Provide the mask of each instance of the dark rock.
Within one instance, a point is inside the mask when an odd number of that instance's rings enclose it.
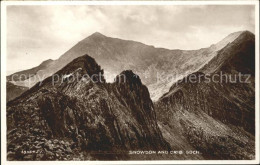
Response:
[[[92,76],[104,72],[92,57],[86,55],[74,60],[55,74],[61,75],[73,73],[79,75],[79,81],[72,81],[74,82],[65,81],[61,84],[52,84],[51,76],[44,80],[41,86],[35,86],[23,94],[23,96],[9,103],[9,109],[8,120],[14,124],[9,124],[10,130],[18,123],[26,130],[31,130],[26,134],[21,134],[27,137],[32,136],[29,141],[35,141],[34,137],[40,137],[39,131],[47,140],[45,142],[46,154],[42,159],[46,160],[59,159],[63,159],[66,154],[71,155],[71,159],[78,155],[78,159],[92,158],[102,160],[127,159],[128,155],[128,150],[134,149],[168,150],[169,146],[162,136],[157,124],[154,108],[147,87],[142,84],[140,78],[135,76],[132,71],[126,71],[122,72],[126,77],[126,81],[122,83],[116,82],[112,84],[106,84],[104,78]],[[39,123],[30,119],[32,115],[40,117],[38,118],[44,122]],[[92,81],[86,81],[84,74],[88,74]],[[18,119],[14,117],[12,113],[21,114]],[[22,108],[27,105],[31,105],[26,111]],[[27,144],[21,148],[31,145]],[[38,146],[38,141],[34,144]],[[88,155],[83,153],[91,153]]]
[[[188,147],[193,147],[201,151],[205,159],[251,159],[255,153],[254,149],[255,129],[255,85],[254,81],[255,77],[254,71],[255,55],[255,39],[252,33],[244,32],[238,38],[219,51],[217,55],[206,65],[197,72],[186,77],[174,84],[169,91],[156,102],[156,107],[158,120],[163,123],[162,129],[170,128],[167,130],[163,130],[163,132],[175,132],[172,136],[179,139]],[[220,77],[215,78],[214,76],[223,74],[235,76],[240,73],[250,75],[249,83],[245,83],[237,81],[234,83],[230,82],[222,82]],[[197,80],[201,77],[200,81],[193,82],[189,81],[192,76],[196,76]],[[176,145],[174,141],[171,142],[173,148]],[[243,150],[245,153],[240,152]],[[165,134],[165,137],[169,136]]]

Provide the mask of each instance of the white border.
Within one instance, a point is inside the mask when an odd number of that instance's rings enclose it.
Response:
[[[53,165],[51,164],[66,165],[70,165],[71,163],[82,164],[259,164],[259,30],[259,1],[255,0],[253,1],[51,1],[7,1],[1,2],[1,164],[6,165],[26,164],[30,165],[37,164],[46,164]],[[255,26],[256,48],[256,66],[256,75],[255,86],[256,120],[255,119],[256,127],[256,136],[255,134],[256,142],[256,146],[255,160],[190,160],[171,160],[163,161],[165,160],[151,161],[87,161],[7,161],[6,158],[6,93],[6,23],[6,6],[10,5],[255,5]]]

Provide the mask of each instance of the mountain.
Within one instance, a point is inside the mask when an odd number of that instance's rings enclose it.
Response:
[[[7,94],[6,96],[7,102],[17,97],[18,96],[19,96],[29,88],[25,87],[19,86],[13,84],[9,82],[7,82],[6,92]]]
[[[10,80],[15,75],[20,75],[26,73],[31,75],[20,81],[16,79],[11,82],[17,85],[30,87],[34,85],[39,81],[53,74],[62,68],[74,59],[84,54],[89,54],[104,68],[106,79],[110,82],[112,82],[115,76],[119,74],[123,70],[132,70],[139,75],[143,82],[148,88],[153,101],[157,101],[162,95],[168,91],[173,83],[199,69],[214,57],[218,51],[237,38],[242,32],[232,33],[219,42],[210,46],[210,47],[197,50],[172,50],[161,48],[157,48],[138,42],[109,37],[97,32],[79,42],[56,60],[48,62],[44,67],[41,66],[11,75],[6,79]]]
[[[108,37],[97,32],[78,43],[58,59],[50,62],[47,67],[42,69],[26,80],[9,82],[19,85],[33,82],[30,89],[7,103],[7,142],[8,160],[139,160],[150,159],[154,160],[177,159],[189,160],[193,159],[212,160],[251,160],[255,158],[255,36],[251,32],[243,31],[230,34],[219,42],[208,47],[197,50],[169,50],[146,45],[138,42],[124,40]],[[168,151],[185,152],[181,154],[165,155],[152,154],[148,155],[133,155],[128,152],[137,150],[146,151]],[[40,77],[46,78],[41,82],[32,80]],[[114,75],[115,81],[111,82],[109,75]],[[27,151],[38,151],[32,154],[23,154]],[[80,56],[87,53],[92,56]],[[102,68],[97,64],[101,64]]]
[[[170,150],[169,144],[164,140],[157,124],[156,116],[153,104],[150,98],[149,92],[146,86],[142,84],[141,79],[130,70],[123,71],[116,79],[115,83],[106,83],[105,77],[99,76],[104,72],[92,57],[85,55],[75,59],[53,75],[45,79],[42,83],[38,83],[34,86],[15,99],[8,102],[7,107],[7,156],[8,160],[106,160],[137,159],[139,158],[129,155],[129,150]],[[150,159],[159,159],[159,157],[150,156]],[[23,154],[28,151],[34,152],[32,154]]]
[[[255,36],[251,32],[245,31],[239,35],[236,39],[217,52],[217,55],[197,71],[185,77],[172,85],[169,91],[162,96],[155,104],[159,126],[165,139],[169,142],[172,148],[177,148],[186,149],[191,147],[200,151],[205,159],[254,159],[255,155],[255,62]],[[171,139],[179,139],[178,143]],[[237,77],[242,74],[241,78]]]
[[[47,68],[49,67],[47,66],[50,66],[53,61],[52,59],[48,59],[48,60],[42,62],[39,66],[26,70],[14,73],[14,74],[7,76],[7,81],[15,82],[19,81],[23,81],[29,79],[29,78],[34,76],[39,72]],[[26,86],[26,84],[23,85]]]

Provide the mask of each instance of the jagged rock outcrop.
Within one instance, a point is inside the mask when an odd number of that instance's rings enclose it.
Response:
[[[241,34],[232,42],[219,51],[217,55],[207,64],[198,71],[186,77],[174,84],[168,92],[160,98],[156,105],[158,119],[163,133],[165,126],[171,128],[169,132],[179,132],[175,136],[184,136],[183,141],[195,148],[201,151],[205,159],[254,159],[255,111],[255,65],[255,39],[253,34],[246,31]],[[239,81],[239,74],[243,75]],[[169,142],[175,147],[174,142]]]
[[[105,83],[104,77],[98,76],[104,72],[92,57],[86,55],[76,59],[52,76],[37,84],[32,88],[24,93],[19,97],[8,103],[7,110],[7,124],[8,128],[7,139],[8,160],[13,160],[76,160],[99,160],[130,159],[128,152],[130,150],[144,149],[159,150],[168,150],[169,146],[162,136],[157,124],[153,104],[150,98],[148,90],[141,82],[140,78],[135,78],[133,72],[129,71],[122,72],[125,76],[125,82],[117,82],[110,84]],[[23,151],[34,151],[38,153],[24,154]]]

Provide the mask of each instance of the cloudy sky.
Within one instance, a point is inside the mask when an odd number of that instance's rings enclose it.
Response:
[[[138,41],[157,47],[162,47],[172,49],[197,49],[210,46],[212,44],[217,42],[232,32],[243,30],[248,30],[254,33],[254,6],[237,6],[231,5],[223,6],[219,5],[201,6],[198,5],[194,6],[7,6],[7,74],[26,69],[39,65],[43,60],[50,59],[56,59],[78,42],[97,31],[107,36]]]

